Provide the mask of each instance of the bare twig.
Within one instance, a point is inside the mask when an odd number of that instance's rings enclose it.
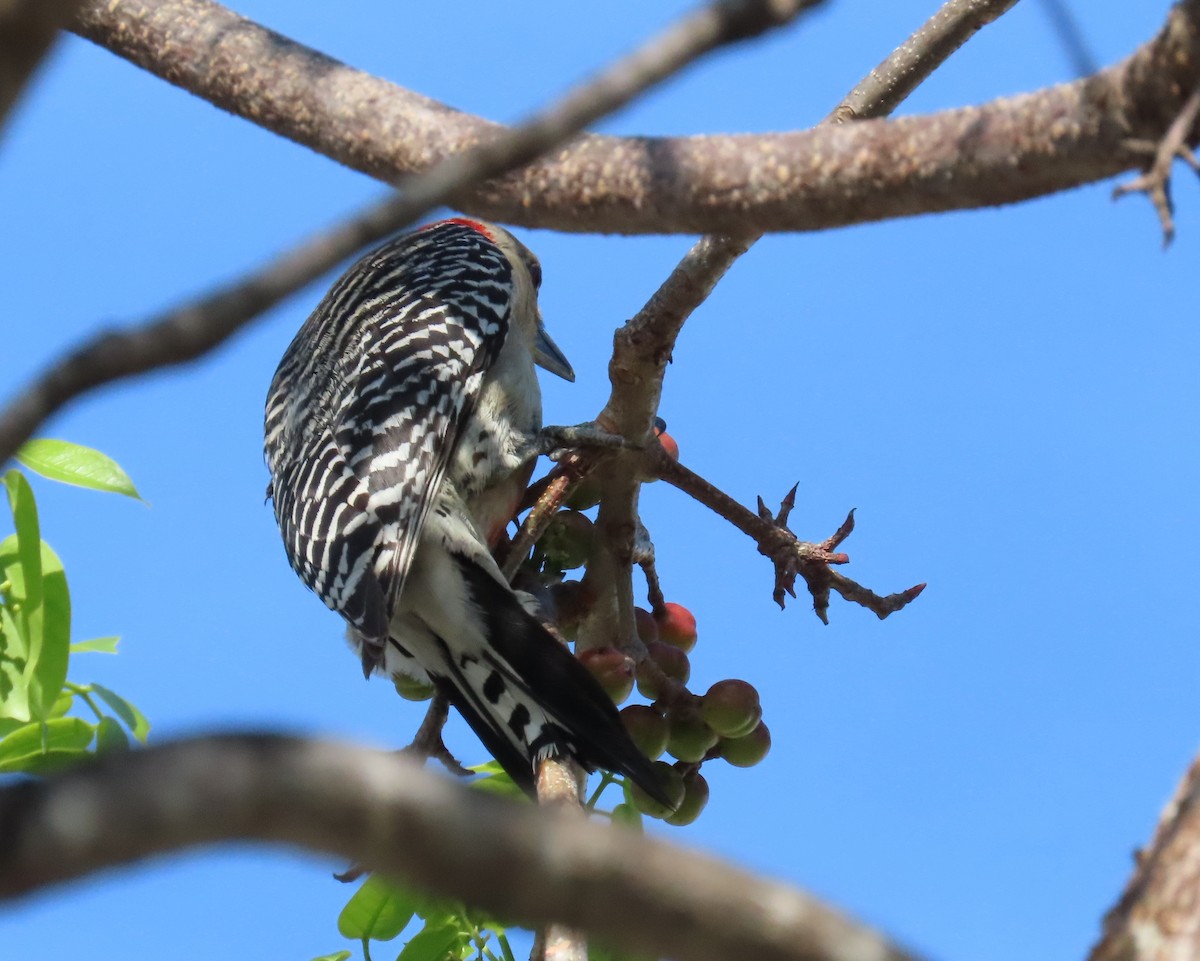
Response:
[[[11,898],[108,867],[213,842],[255,840],[286,843],[362,863],[435,895],[450,897],[525,924],[567,923],[627,951],[694,961],[752,958],[760,961],[911,961],[912,956],[797,890],[750,875],[717,860],[656,839],[578,817],[503,801],[462,787],[390,752],[258,734],[190,740],[121,755],[38,782],[25,781],[0,788],[0,897]]]
[[[997,19],[1014,6],[1017,0],[949,0],[926,22],[858,84],[828,116],[825,121],[834,123],[887,116],[925,80],[980,29]]]
[[[1196,892],[1200,887],[1200,757],[1191,764],[1162,814],[1150,844],[1137,854],[1133,872],[1120,899],[1104,919],[1102,936],[1089,956],[1089,961],[1197,961],[1200,957],[1200,914],[1196,909]]]
[[[1127,137],[1158,141],[1200,77],[1200,0],[1184,0],[1173,9],[1163,32],[1124,63],[1082,81],[931,116],[781,134],[668,138],[583,136],[536,164],[465,194],[461,204],[472,213],[514,224],[572,231],[718,233],[815,230],[915,214],[1016,202],[1114,176],[1141,160],[1123,146]],[[84,35],[202,97],[352,167],[389,182],[490,138],[501,128],[339,64],[204,0],[91,0],[76,25]],[[938,16],[944,25],[903,45],[886,63],[886,103],[892,104],[923,77],[922,62],[933,68],[991,12],[1005,10],[1011,0],[952,0]],[[856,117],[877,116],[876,110],[855,108]]]
[[[48,416],[85,391],[138,373],[191,360],[216,347],[253,318],[309,282],[364,245],[380,239],[440,205],[460,198],[466,186],[498,175],[532,159],[720,45],[741,40],[789,20],[820,0],[717,0],[689,16],[517,127],[495,129],[494,135],[466,151],[448,155],[425,174],[400,181],[398,195],[372,207],[330,233],[308,241],[228,287],[152,319],[144,325],[98,335],[55,363],[0,413],[0,463],[4,463]]]
[[[49,50],[59,31],[69,25],[83,0],[0,0],[0,126],[2,126],[19,95],[35,69]]]
[[[1114,189],[1113,200],[1134,192],[1146,194],[1157,212],[1162,229],[1164,250],[1172,242],[1175,231],[1173,215],[1174,209],[1170,188],[1171,168],[1176,157],[1182,159],[1200,175],[1200,163],[1188,145],[1188,139],[1196,135],[1196,123],[1200,110],[1200,85],[1198,85],[1160,142],[1131,141],[1128,147],[1150,154],[1151,161],[1146,171],[1135,179]]]
[[[755,541],[760,551],[772,561],[776,572],[773,598],[783,609],[785,592],[795,598],[794,583],[797,576],[803,578],[814,601],[814,612],[826,624],[829,595],[831,588],[848,601],[858,604],[877,614],[882,619],[906,606],[922,592],[925,586],[921,584],[898,593],[882,597],[842,575],[830,570],[830,565],[849,564],[849,556],[836,550],[853,530],[853,511],[832,536],[819,543],[801,541],[785,524],[794,504],[795,486],[784,498],[778,513],[772,516],[759,497],[759,512],[754,513],[698,475],[669,457],[659,455],[653,463],[662,478],[717,513]]]

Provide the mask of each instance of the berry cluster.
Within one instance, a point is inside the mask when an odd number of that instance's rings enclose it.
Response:
[[[770,747],[770,733],[763,721],[758,691],[746,681],[733,679],[717,681],[702,695],[693,694],[687,687],[691,671],[689,656],[698,639],[695,617],[685,606],[658,600],[653,611],[635,608],[636,629],[644,651],[635,655],[613,645],[580,651],[579,658],[618,706],[627,702],[635,689],[650,703],[625,705],[619,712],[633,740],[658,769],[667,794],[677,804],[672,811],[633,786],[629,797],[640,812],[679,826],[696,820],[708,801],[709,787],[701,772],[702,764],[719,758],[736,767],[752,767],[764,758]],[[599,501],[599,487],[585,477],[565,499],[566,506],[551,519],[537,545],[543,573],[559,575],[586,564],[597,532],[584,511]],[[559,628],[570,639],[591,602],[581,580],[561,580],[553,588]],[[677,459],[678,447],[660,422],[657,439]],[[665,753],[675,761],[660,760]]]

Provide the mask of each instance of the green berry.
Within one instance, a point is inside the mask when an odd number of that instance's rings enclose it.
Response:
[[[589,517],[577,511],[565,510],[559,512],[549,522],[539,541],[539,546],[551,566],[561,570],[570,570],[581,566],[588,560],[595,537],[594,525]]]
[[[669,732],[668,722],[659,712],[650,706],[633,704],[622,708],[620,712],[621,719],[633,742],[645,756],[651,760],[657,760],[666,750]]]
[[[721,756],[733,766],[747,768],[758,764],[768,754],[771,744],[770,733],[766,725],[761,721],[751,733],[739,738],[722,738],[719,742]]]
[[[677,648],[658,642],[646,645],[650,660],[666,676],[677,681],[685,685],[690,677],[690,662],[686,654]],[[639,664],[637,671],[637,684],[639,692],[648,699],[654,700],[664,695],[665,691],[660,690],[660,685],[650,664]]]
[[[737,738],[750,734],[762,719],[762,708],[757,690],[746,681],[730,679],[719,681],[711,686],[702,701],[702,711],[705,722],[722,737]]]
[[[701,712],[694,705],[686,704],[673,706],[667,716],[669,727],[667,750],[671,755],[682,761],[691,762],[701,761],[718,740],[718,735],[705,723]]]
[[[636,784],[631,784],[631,797],[636,807],[648,816],[660,819],[665,818],[683,802],[685,791],[682,775],[671,765],[663,761],[655,761],[652,766],[660,786],[665,794],[673,803],[667,806],[649,796]]]
[[[436,688],[433,684],[400,673],[392,674],[393,683],[398,694],[403,698],[410,701],[418,702],[430,700],[436,692]]]
[[[685,778],[684,783],[685,792],[683,801],[674,812],[666,816],[664,820],[668,823],[677,826],[683,826],[693,823],[699,816],[708,803],[710,792],[706,779],[697,771]]]

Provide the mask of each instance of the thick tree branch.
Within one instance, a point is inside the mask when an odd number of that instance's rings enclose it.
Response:
[[[1140,164],[1143,159],[1124,145],[1129,138],[1159,141],[1200,78],[1200,0],[1183,0],[1172,9],[1162,33],[1124,62],[1085,79],[1022,96],[932,115],[768,135],[665,138],[584,136],[549,158],[471,192],[461,204],[473,213],[516,224],[575,231],[721,233],[815,230],[929,212],[990,206],[1020,201],[1110,177]],[[252,23],[208,0],[90,0],[75,24],[77,32],[211,102],[385,182],[429,166],[495,135],[497,126],[362,73]],[[947,6],[1001,9],[1009,4],[974,1]],[[962,42],[943,31],[932,31],[951,45]]]
[[[1200,889],[1200,760],[1199,756],[1192,763],[1162,814],[1150,845],[1137,854],[1134,871],[1121,898],[1104,919],[1103,935],[1089,956],[1089,961],[1200,961],[1200,913],[1197,909],[1197,893]]]
[[[189,361],[215,348],[249,321],[368,243],[377,241],[444,203],[459,200],[464,187],[517,166],[549,149],[719,45],[739,41],[790,21],[821,0],[719,0],[699,9],[516,128],[493,128],[488,138],[442,158],[426,173],[401,181],[399,194],[371,207],[334,230],[306,242],[230,286],[129,329],[102,333],[61,359],[0,412],[0,465],[8,460],[43,420],[75,397],[97,386],[153,369]],[[237,49],[237,55],[251,57],[237,69],[253,72],[253,51]],[[104,4],[105,11],[127,11],[139,4]],[[163,10],[165,17],[182,15]],[[208,45],[220,45],[210,36]]]
[[[281,842],[359,862],[440,896],[450,897],[528,924],[567,923],[628,951],[695,961],[753,958],[762,961],[912,961],[912,957],[874,933],[791,888],[747,874],[716,859],[610,825],[493,798],[452,783],[393,753],[258,734],[191,740],[121,755],[40,782],[28,781],[0,788],[0,897],[10,898],[103,869],[182,849],[231,840]]]
[[[59,31],[71,22],[81,4],[81,0],[0,0],[0,126],[2,126],[19,95],[35,69],[49,50]]]

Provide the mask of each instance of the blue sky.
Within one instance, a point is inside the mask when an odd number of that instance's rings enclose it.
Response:
[[[929,581],[921,600],[888,622],[836,600],[824,628],[798,599],[782,614],[770,601],[771,569],[742,535],[661,483],[642,497],[668,598],[692,607],[700,624],[693,688],[740,676],[759,686],[776,746],[755,770],[712,769],[710,806],[695,826],[666,833],[811,889],[935,959],[1080,958],[1198,741],[1195,688],[1200,659],[1192,610],[1200,526],[1195,367],[1200,343],[1189,284],[1200,247],[1200,191],[1182,168],[1176,186],[1179,238],[1164,256],[1152,210],[1138,198],[1110,204],[1111,182],[1015,207],[766,239],[740,262],[683,331],[661,408],[688,464],[747,504],[800,483],[793,527],[817,541],[857,507],[849,574],[882,593]],[[326,278],[199,363],[103,391],[72,406],[44,432],[104,449],[125,466],[152,507],[37,482],[45,534],[66,562],[79,638],[121,633],[121,656],[78,658],[72,675],[114,687],[144,709],[157,739],[236,727],[263,727],[393,746],[405,743],[422,714],[380,682],[365,684],[336,623],[288,569],[262,492],[261,405],[278,357],[331,278]],[[73,37],[62,43],[0,143],[5,394],[100,325],[134,320],[223,281],[380,193],[379,185],[184,94]],[[337,864],[289,853],[239,847],[121,872],[0,910],[5,955],[205,958],[235,954],[298,961],[344,946],[334,922],[348,891],[328,877]],[[237,9],[299,41],[465,110],[511,121],[682,12],[682,2],[576,5],[358,2],[341,6],[246,0]],[[789,129],[812,124],[937,6],[930,0],[833,5],[782,36],[713,57],[602,126],[613,133],[678,133]],[[612,329],[637,310],[691,243],[689,237],[608,238],[520,232],[544,263],[543,311],[579,382],[545,382],[547,419],[575,424],[603,406]],[[1068,79],[1070,68],[1039,3],[1030,0],[976,38],[904,106],[907,113],[972,103]],[[1102,63],[1117,61],[1158,29],[1168,3],[1076,2],[1087,40]],[[456,723],[452,743],[469,762],[483,758],[469,732]]]

